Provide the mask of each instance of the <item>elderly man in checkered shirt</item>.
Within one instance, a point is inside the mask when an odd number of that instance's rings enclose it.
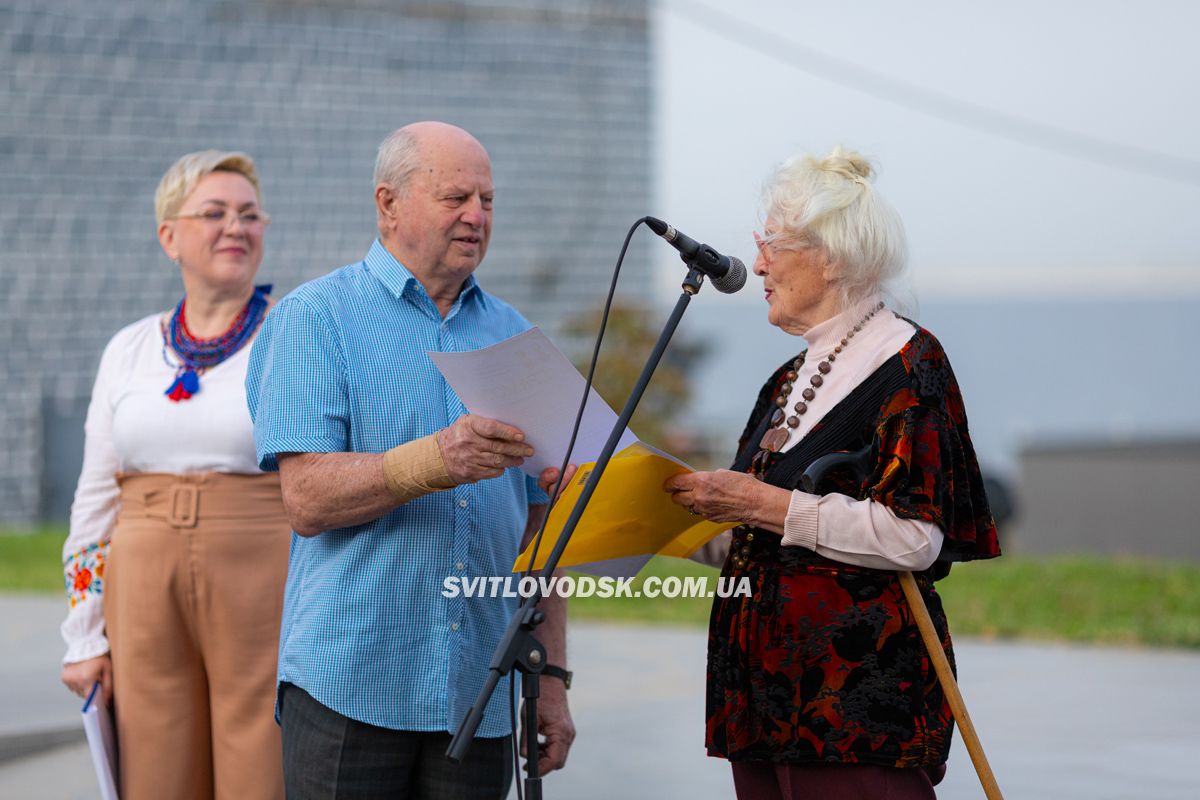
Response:
[[[468,351],[494,344],[531,327],[517,311],[483,290],[474,275],[489,246],[494,192],[490,160],[482,145],[464,130],[442,123],[422,121],[394,131],[381,145],[374,174],[379,235],[364,259],[296,288],[270,312],[252,352],[247,391],[261,468],[279,470],[293,535],[280,644],[278,705],[288,798],[332,797],[505,798],[514,770],[506,692],[500,690],[489,705],[467,761],[456,767],[443,758],[450,736],[484,682],[490,657],[515,607],[516,599],[442,596],[444,578],[508,574],[524,540],[542,519],[557,470],[546,470],[536,482],[517,469],[532,452],[521,431],[495,420],[469,415],[427,356],[428,351]],[[565,695],[565,599],[551,596],[542,605],[548,620],[539,631],[556,678],[542,680],[538,727],[547,741],[538,766],[543,773],[562,767],[575,734]]]

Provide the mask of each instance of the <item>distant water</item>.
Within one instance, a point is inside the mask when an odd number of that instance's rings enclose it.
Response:
[[[1200,325],[1200,297],[1182,299],[1068,302],[1004,300],[938,301],[922,303],[916,318],[943,342],[964,393],[972,436],[982,462],[998,471],[1012,473],[1022,446],[1067,441],[1106,441],[1200,435],[1200,358],[1194,338]],[[802,340],[782,333],[765,322],[765,307],[718,297],[694,303],[681,327],[682,334],[709,340],[713,352],[696,375],[696,401],[688,417],[697,425],[728,437],[731,452],[762,382],[780,363],[803,347]]]

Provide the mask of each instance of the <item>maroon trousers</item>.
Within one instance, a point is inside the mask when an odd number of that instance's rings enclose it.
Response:
[[[829,764],[807,765],[779,764],[763,761],[739,761],[731,763],[737,798],[744,800],[937,800],[933,786],[944,774],[944,766],[932,776],[926,770],[918,768],[903,769],[863,764]]]

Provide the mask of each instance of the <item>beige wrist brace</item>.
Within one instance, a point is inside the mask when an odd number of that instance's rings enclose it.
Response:
[[[432,434],[395,447],[385,452],[383,456],[384,479],[389,491],[402,503],[430,493],[450,488],[455,485],[449,476],[442,457],[436,434]]]

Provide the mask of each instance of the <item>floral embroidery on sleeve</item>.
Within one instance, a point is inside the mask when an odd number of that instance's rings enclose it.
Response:
[[[109,543],[105,541],[92,544],[73,554],[64,561],[64,582],[71,609],[92,597],[101,595],[103,591],[103,582]]]

